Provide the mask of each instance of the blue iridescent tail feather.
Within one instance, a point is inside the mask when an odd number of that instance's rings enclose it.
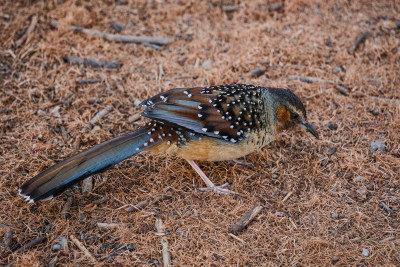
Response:
[[[150,129],[146,127],[119,137],[112,139],[64,160],[43,171],[24,184],[19,190],[19,194],[25,197],[26,200],[31,203],[41,200],[47,200],[61,193],[73,185],[86,178],[118,163],[156,144],[156,143],[147,144],[151,136],[148,133]]]

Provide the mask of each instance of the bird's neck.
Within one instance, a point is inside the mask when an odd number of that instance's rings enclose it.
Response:
[[[268,91],[265,91],[263,95],[262,94],[264,106],[264,118],[266,123],[266,127],[273,136],[277,135],[279,132],[283,130],[281,124],[278,119],[277,112],[279,105],[278,106],[275,97],[276,96]]]

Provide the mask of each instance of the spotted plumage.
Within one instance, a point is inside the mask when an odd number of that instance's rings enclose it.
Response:
[[[266,117],[262,115],[265,111],[264,102],[262,98],[262,87],[258,87],[250,85],[234,84],[201,88],[181,89],[175,89],[155,96],[143,102],[141,105],[147,109],[141,114],[146,117],[166,124],[172,126],[184,128],[197,134],[226,140],[235,143],[242,141],[255,129],[261,129],[267,125]]]
[[[306,111],[300,99],[289,90],[240,84],[231,84],[206,87],[184,88],[173,89],[145,100],[141,105],[145,108],[141,116],[151,119],[147,125],[136,131],[120,137],[115,138],[58,163],[33,178],[20,188],[20,194],[30,201],[44,200],[60,193],[72,185],[89,176],[144,150],[156,152],[164,152],[185,158],[211,189],[219,193],[232,193],[232,191],[214,185],[192,160],[203,160],[214,161],[234,159],[248,154],[263,147],[272,140],[281,131],[295,125],[300,125],[317,137],[317,133],[306,120]]]

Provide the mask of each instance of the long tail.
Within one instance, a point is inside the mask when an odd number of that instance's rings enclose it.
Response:
[[[19,190],[19,194],[23,196],[31,203],[41,200],[47,200],[61,193],[73,185],[90,176],[122,161],[127,158],[132,156],[158,143],[155,142],[148,142],[150,138],[149,132],[150,128],[145,127],[131,133],[112,139],[64,160],[56,164],[37,175],[23,185]]]

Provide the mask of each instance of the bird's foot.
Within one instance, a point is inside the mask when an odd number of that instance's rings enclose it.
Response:
[[[225,188],[226,187],[231,184],[227,183],[225,183],[225,184],[218,186],[214,185],[204,188],[196,188],[197,190],[206,192],[208,191],[212,191],[219,194],[235,194],[237,193],[233,191]]]

